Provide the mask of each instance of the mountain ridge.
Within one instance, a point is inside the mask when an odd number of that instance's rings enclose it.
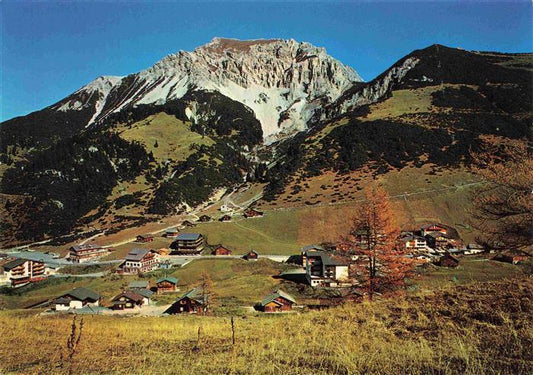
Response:
[[[280,134],[304,130],[316,107],[339,97],[350,84],[363,80],[354,70],[329,56],[324,48],[314,46],[309,43],[277,39],[244,41],[224,38],[214,38],[211,42],[196,48],[191,52],[182,51],[168,55],[147,69],[124,77],[102,76],[84,86],[66,98],[51,106],[53,110],[68,111],[78,111],[85,108],[93,110],[93,114],[85,126],[104,121],[109,115],[144,104],[160,105],[171,100],[179,100],[187,93],[195,90],[216,91],[251,108],[262,125],[265,141],[273,141]]]
[[[191,62],[191,57],[184,52],[163,59],[164,63],[155,67],[157,79],[146,81],[137,74],[124,77],[100,77],[87,87],[46,109],[0,124],[0,170],[5,217],[15,217],[6,227],[13,237],[63,234],[80,225],[115,226],[128,221],[116,209],[129,201],[131,221],[146,220],[144,215],[183,213],[205,202],[217,192],[226,192],[245,183],[265,183],[265,201],[276,201],[289,185],[296,192],[285,198],[293,204],[303,202],[297,193],[305,180],[331,172],[342,174],[369,168],[374,178],[405,166],[431,164],[433,170],[461,168],[469,163],[469,152],[480,147],[485,136],[521,139],[531,137],[531,73],[533,69],[533,56],[466,51],[435,45],[408,54],[370,82],[339,82],[348,88],[327,98],[319,96],[299,101],[295,112],[274,108],[264,113],[271,113],[280,132],[268,140],[264,125],[253,108],[216,90],[194,87],[178,98],[168,97],[173,90],[167,82],[180,78],[170,75],[174,68]],[[202,60],[202,68],[210,67],[204,62],[212,58],[219,64],[218,72],[205,73],[222,81],[234,76],[242,84],[252,84],[255,78],[277,91],[277,84],[304,89],[298,76],[264,75],[277,67],[273,63],[261,74],[241,75],[234,48],[247,51],[260,46],[268,61],[275,58],[275,41],[255,43],[215,40],[209,48],[219,48],[224,58],[193,55]],[[291,57],[282,61],[278,67],[290,61],[304,72],[303,83],[312,66],[314,77],[336,84],[328,76],[327,63],[309,55],[308,46],[299,50],[295,41],[285,50]],[[286,120],[294,120],[303,113],[309,116],[302,128],[278,127]],[[105,96],[99,111],[110,114],[90,127],[86,126],[95,115],[98,101]],[[168,91],[160,105],[156,102],[158,95],[146,96],[161,88]],[[187,149],[176,147],[176,142],[185,142]],[[95,170],[105,171],[105,181],[97,174]],[[308,91],[317,96],[320,92],[310,87]],[[325,184],[319,193],[328,196]],[[242,63],[241,70],[255,68]],[[322,70],[316,70],[313,61],[318,62]],[[118,185],[126,187],[123,192],[117,191]],[[309,195],[312,204],[317,193]]]

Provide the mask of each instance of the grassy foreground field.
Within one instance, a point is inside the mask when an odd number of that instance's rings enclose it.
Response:
[[[434,293],[354,305],[316,312],[270,316],[251,316],[236,319],[236,344],[232,346],[230,322],[228,318],[210,317],[173,316],[158,318],[91,316],[85,317],[81,341],[73,360],[73,372],[77,374],[96,373],[193,374],[407,374],[524,374],[533,372],[532,342],[533,281],[530,277],[506,281],[474,284],[441,290]],[[67,373],[68,363],[61,363],[60,356],[70,332],[72,316],[37,316],[27,311],[5,311],[0,313],[0,373]]]

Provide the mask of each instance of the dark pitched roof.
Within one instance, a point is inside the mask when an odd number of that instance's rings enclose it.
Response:
[[[138,288],[142,289],[142,288],[146,289],[149,285],[149,281],[141,280],[134,280],[129,283],[129,288],[133,289]]]
[[[274,301],[279,297],[281,297],[293,303],[297,303],[293,297],[286,293],[281,290],[277,290],[276,292],[269,295],[264,298],[261,303],[261,306],[264,306],[269,303]]]
[[[199,239],[201,236],[201,234],[195,233],[182,233],[178,235],[177,240],[181,240],[192,241]]]
[[[56,304],[69,304],[71,300],[71,298],[65,297],[58,297],[60,298],[56,298],[53,302]]]
[[[133,292],[142,296],[146,298],[151,298],[154,293],[150,290],[146,289],[137,289],[133,291]]]
[[[201,290],[199,288],[195,288],[191,290],[190,290],[178,299],[178,300],[175,301],[178,302],[185,298],[189,298],[201,304],[203,304],[206,302],[203,298]]]
[[[308,245],[303,247],[301,250],[303,252],[311,251],[312,250],[316,250],[323,251],[325,250],[322,246],[314,244],[310,245]]]
[[[178,279],[174,277],[162,277],[157,280],[156,283],[158,283],[162,282],[167,281],[173,284],[177,284],[178,283]]]
[[[97,301],[100,297],[100,295],[88,289],[82,287],[78,287],[60,296],[61,297],[70,297],[77,300],[83,301],[88,300]]]
[[[9,271],[12,269],[17,267],[25,263],[27,261],[19,258],[4,264],[2,267],[5,269],[3,270]]]
[[[95,249],[102,247],[96,244],[92,243],[90,244],[75,245],[70,248],[70,249],[75,251],[76,252],[80,250]]]
[[[133,249],[127,254],[125,259],[131,261],[140,261],[144,256],[150,252],[150,250],[146,249]]]
[[[305,252],[306,257],[320,257],[321,259],[322,264],[326,266],[345,266],[349,265],[346,262],[331,258],[330,254],[324,251],[323,251],[310,250]]]
[[[130,300],[137,302],[142,302],[144,297],[136,291],[135,292],[131,291],[125,291],[114,297],[112,301],[118,301],[121,297],[125,297]]]
[[[250,251],[242,257],[245,259],[247,259],[253,257],[257,257],[258,259],[259,255],[258,252],[257,252],[254,250],[250,250]]]

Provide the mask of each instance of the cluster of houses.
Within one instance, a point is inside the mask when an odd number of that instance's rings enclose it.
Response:
[[[455,267],[459,265],[460,260],[457,256],[468,255],[475,255],[488,251],[484,247],[475,243],[470,243],[465,246],[458,233],[453,227],[439,223],[434,223],[425,225],[416,230],[402,232],[400,240],[405,250],[409,252],[410,256],[436,264],[443,267]],[[524,261],[529,257],[527,253],[517,250],[509,250],[496,255],[491,259],[513,264],[517,264]]]
[[[117,295],[110,299],[107,307],[102,306],[103,300],[101,295],[91,290],[82,287],[76,288],[55,298],[48,303],[53,311],[75,311],[78,313],[88,312],[89,313],[100,313],[112,310],[133,310],[151,304],[151,299],[155,292],[158,294],[177,291],[178,279],[173,277],[162,277],[156,281],[156,286],[150,287],[149,281],[139,280],[130,282],[128,286]]]
[[[62,294],[46,303],[52,312],[74,312],[80,314],[86,313],[93,314],[111,314],[115,311],[132,312],[140,312],[144,306],[152,304],[151,299],[154,293],[176,292],[178,280],[173,277],[164,277],[157,280],[155,288],[150,288],[149,281],[131,281],[129,287],[110,299],[104,307],[104,298],[99,294],[87,288],[79,287]],[[202,315],[208,312],[209,306],[209,296],[203,293],[201,288],[196,287],[188,291],[179,297],[161,313],[166,314],[195,314]],[[255,308],[256,310],[269,313],[290,311],[296,303],[295,298],[281,290],[277,290],[271,294],[267,295]]]
[[[457,231],[452,227],[442,224],[434,223],[423,226],[416,230],[410,231],[405,231],[401,233],[400,240],[405,250],[410,252],[423,258],[431,259],[437,257],[446,253],[453,249],[458,249],[464,246],[462,241]],[[476,252],[472,249],[472,254]],[[482,248],[479,252],[483,251]]]
[[[261,211],[259,211],[252,208],[247,208],[242,215],[245,219],[260,217],[261,217],[265,214]],[[223,222],[228,222],[232,221],[233,217],[227,213],[218,218],[218,221]],[[198,221],[201,222],[210,222],[214,220],[211,216],[205,215],[203,215],[199,217]],[[221,208],[222,213],[223,212],[228,212],[227,206],[223,205]]]

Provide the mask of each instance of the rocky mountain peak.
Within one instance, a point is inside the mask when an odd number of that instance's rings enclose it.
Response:
[[[328,55],[325,49],[304,42],[276,39],[241,40],[217,38],[191,52],[181,51],[167,56],[148,69],[127,77],[100,77],[79,90],[72,96],[57,104],[56,108],[63,111],[80,109],[94,106],[95,111],[88,125],[103,120],[111,114],[141,105],[160,105],[172,100],[178,100],[189,92],[197,90],[217,92],[250,108],[262,126],[265,141],[270,142],[306,128],[317,107],[333,102],[354,83],[363,80],[354,70]],[[87,99],[93,95],[98,90],[97,101]],[[189,112],[195,119],[193,107]],[[79,100],[79,96],[84,96],[84,101]]]

